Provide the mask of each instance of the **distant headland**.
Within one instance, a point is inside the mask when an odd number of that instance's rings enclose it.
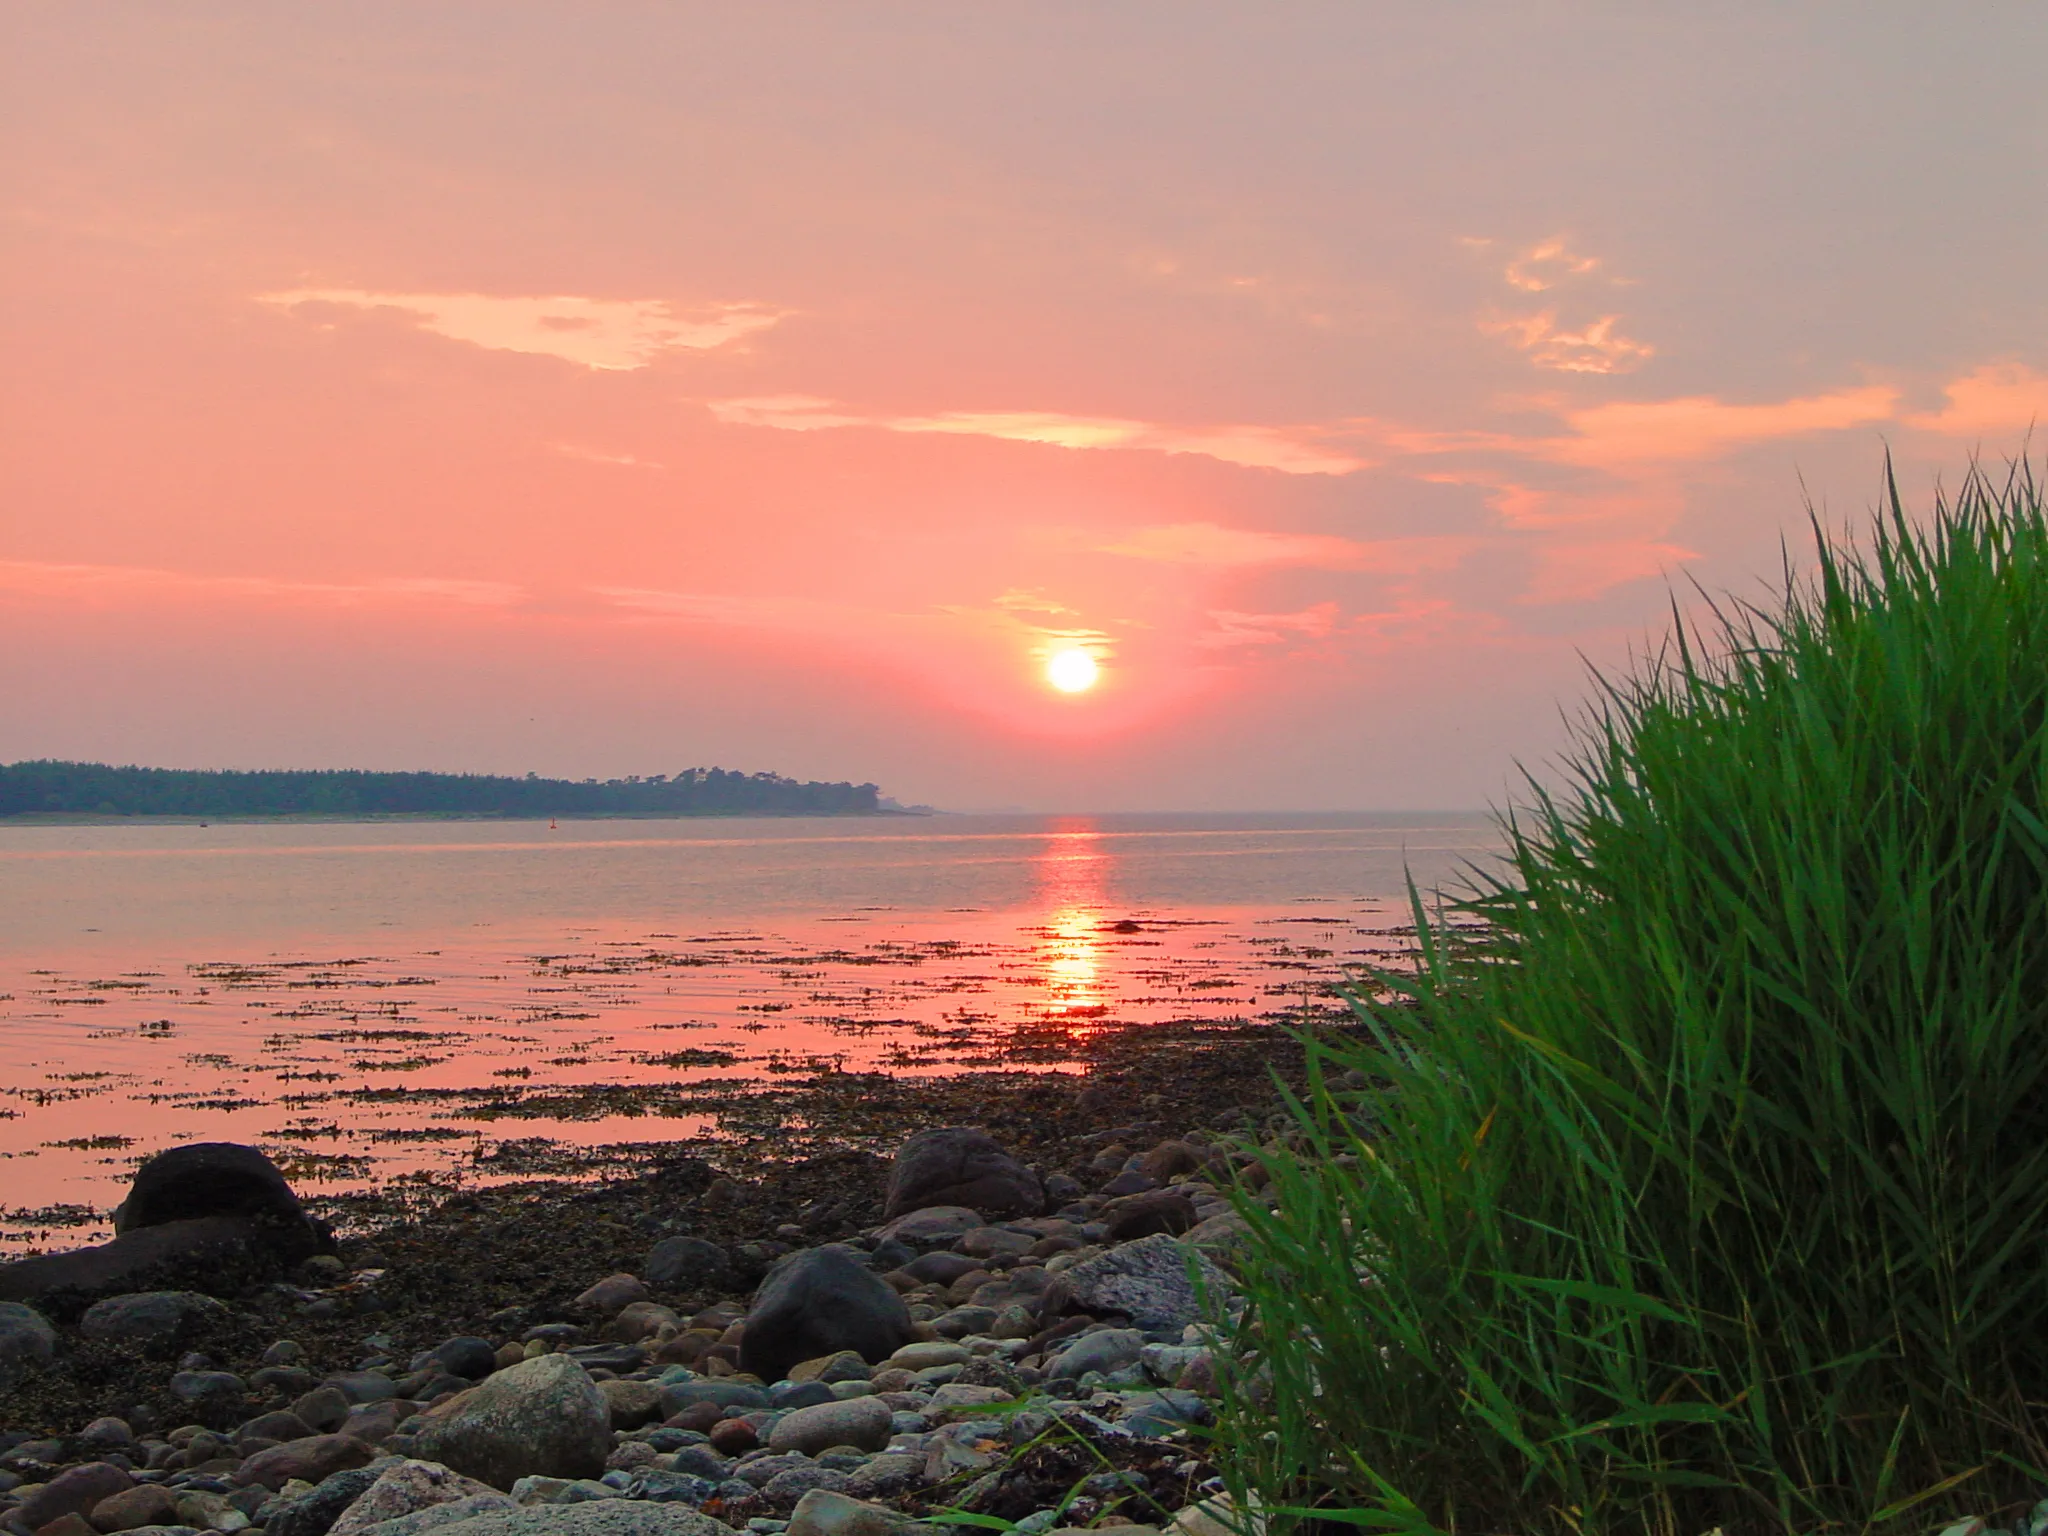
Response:
[[[873,783],[799,781],[774,774],[694,768],[669,776],[574,780],[468,774],[342,770],[186,770],[34,759],[0,766],[0,819],[139,817],[354,819],[404,816],[506,818],[621,816],[856,815],[903,814]]]

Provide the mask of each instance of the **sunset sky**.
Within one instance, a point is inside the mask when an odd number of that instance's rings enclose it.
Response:
[[[50,755],[177,766],[423,768],[604,776],[710,765],[860,781],[949,808],[1274,809],[1483,806],[1556,751],[1591,662],[1612,667],[1664,624],[1674,588],[1758,594],[1815,500],[1835,527],[1863,520],[1890,444],[1909,497],[2015,451],[2048,407],[2048,11],[2017,6],[1055,3],[10,3],[0,18],[0,760]],[[1100,668],[1092,688],[1050,687],[1047,659],[1078,648]]]

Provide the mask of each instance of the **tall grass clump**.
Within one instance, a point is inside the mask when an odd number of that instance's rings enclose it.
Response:
[[[1258,1360],[1227,1387],[1223,1427],[1238,1498],[1367,1528],[1525,1533],[1929,1530],[1960,1512],[2016,1516],[2045,1492],[2040,1410],[2048,1382],[2048,518],[2024,463],[2001,482],[1976,474],[1917,526],[1892,498],[1861,546],[1816,535],[1818,565],[1761,606],[1726,601],[1619,680],[1603,679],[1558,788],[1503,818],[1508,858],[1460,903],[1424,911],[1415,973],[1375,976],[1357,992],[1358,1033],[1308,1042],[1314,1070],[1287,1147],[1264,1154],[1273,1202],[1239,1201],[1252,1230],[1240,1344]],[[1453,931],[1475,917],[1491,928],[1482,944]]]

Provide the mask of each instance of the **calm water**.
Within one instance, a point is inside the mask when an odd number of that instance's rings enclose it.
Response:
[[[1491,823],[1476,814],[1366,816],[1136,816],[487,823],[0,827],[0,1249],[90,1237],[142,1155],[184,1139],[260,1142],[301,1180],[343,1189],[398,1175],[508,1177],[537,1143],[598,1147],[716,1132],[720,1099],[826,1066],[916,1074],[1006,1063],[1028,1042],[1033,1063],[1060,1066],[1060,1043],[1101,1029],[1183,1021],[1277,1018],[1311,1003],[1347,963],[1398,950],[1407,874],[1432,887],[1496,846]]]

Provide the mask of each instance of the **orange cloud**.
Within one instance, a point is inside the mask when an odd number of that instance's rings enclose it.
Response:
[[[1610,374],[1631,372],[1656,353],[1654,347],[1618,333],[1619,314],[1604,315],[1575,331],[1560,330],[1555,309],[1546,309],[1532,316],[1491,314],[1478,321],[1482,333],[1507,337],[1510,344],[1527,353],[1533,365],[1558,371]]]
[[[671,349],[704,350],[720,347],[778,323],[787,313],[748,303],[713,304],[682,313],[662,300],[605,300],[579,296],[506,297],[477,294],[404,294],[351,289],[299,289],[256,295],[256,301],[296,313],[309,308],[391,309],[408,315],[425,331],[485,348],[551,356],[595,370],[619,371],[643,368]]]
[[[2048,415],[2048,378],[2024,365],[2010,362],[1984,365],[1945,386],[1947,405],[1939,412],[1922,413],[1905,418],[1909,426],[1945,435],[1976,438],[1990,435],[2010,438],[2030,431],[2038,420]]]
[[[1765,404],[1737,405],[1706,396],[1639,402],[1614,402],[1565,414],[1573,437],[1533,440],[1526,446],[1532,454],[1559,462],[1606,468],[1709,458],[1752,443],[1822,431],[1833,431],[1893,417],[1899,392],[1887,386],[1872,386]]]
[[[1535,245],[1510,260],[1503,275],[1511,286],[1527,292],[1547,291],[1565,278],[1591,274],[1601,265],[1598,259],[1579,255],[1570,251],[1561,237],[1554,237]]]
[[[1123,418],[1088,417],[1056,412],[948,412],[919,416],[854,415],[833,401],[804,394],[713,400],[707,405],[715,419],[730,424],[799,431],[862,427],[901,433],[963,435],[1042,444],[1076,450],[1122,449],[1199,455],[1240,466],[1296,474],[1344,475],[1369,466],[1367,461],[1317,441],[1317,429],[1256,426],[1183,427]]]

